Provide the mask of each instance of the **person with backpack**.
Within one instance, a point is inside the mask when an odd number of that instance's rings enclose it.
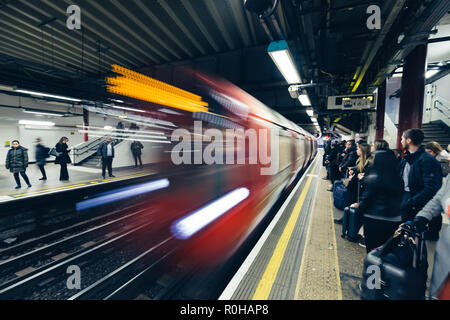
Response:
[[[21,189],[21,184],[20,180],[19,175],[20,174],[30,189],[32,186],[26,173],[26,169],[28,166],[28,154],[27,149],[21,146],[18,140],[12,140],[12,148],[8,151],[5,164],[6,168],[10,170],[13,174],[17,185],[15,189]]]
[[[138,159],[139,161],[141,169],[143,166],[141,157],[142,151],[141,151],[144,147],[141,142],[135,140],[131,145],[131,149],[135,163],[135,169],[138,165]]]
[[[38,180],[43,180],[43,181],[47,180],[46,172],[45,169],[46,159],[50,156],[49,153],[50,149],[41,144],[41,140],[42,139],[38,138],[35,140],[36,146],[35,153],[36,163],[40,170],[42,174],[42,177]]]
[[[396,161],[394,153],[390,150],[379,150],[375,152],[373,163],[361,182],[363,185],[362,192],[358,203],[351,204],[351,208],[356,208],[356,216],[363,219],[364,232],[366,251],[369,252],[385,243],[394,233],[402,221],[400,210],[400,205],[402,197],[403,185],[403,181],[397,170],[395,165]]]
[[[67,142],[70,140],[66,137],[62,137],[59,141],[55,146],[56,151],[58,155],[55,160],[55,164],[60,164],[61,168],[60,169],[60,181],[65,181],[69,180],[69,176],[67,168],[67,164],[71,164],[71,160],[69,154],[72,149],[68,147]]]

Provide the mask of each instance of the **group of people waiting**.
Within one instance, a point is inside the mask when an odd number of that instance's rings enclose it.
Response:
[[[60,181],[69,181],[69,175],[67,165],[71,163],[70,153],[72,148],[67,145],[69,139],[66,137],[62,137],[53,149],[44,146],[40,138],[35,139],[35,152],[36,164],[40,170],[42,176],[39,180],[43,181],[47,180],[47,174],[45,168],[47,160],[50,156],[55,156],[54,164],[60,164]],[[5,163],[5,167],[13,174],[16,184],[15,189],[21,189],[21,184],[20,175],[30,189],[32,186],[26,173],[29,163],[28,149],[20,145],[19,140],[12,140],[11,147],[8,151]],[[115,155],[114,144],[111,137],[107,137],[105,141],[100,144],[96,154],[102,160],[102,176],[105,180],[106,168],[110,177],[114,177],[112,167],[113,159]],[[140,141],[134,141],[131,145],[131,150],[135,163],[135,167],[138,167],[138,160],[142,169],[141,151],[144,147]]]
[[[364,138],[356,143],[352,140],[345,142],[345,149],[341,143],[328,141],[325,147],[324,164],[327,168],[327,176],[323,179],[329,179],[333,182],[342,179],[347,188],[350,198],[350,208],[354,209],[358,225],[357,229],[363,227],[364,237],[348,240],[360,243],[369,252],[384,244],[395,232],[401,224],[410,221],[417,231],[424,232],[426,240],[438,241],[440,230],[442,226],[442,217],[441,213],[446,212],[450,216],[450,179],[446,172],[450,159],[449,154],[436,142],[431,142],[423,146],[424,134],[421,129],[409,129],[403,133],[401,141],[403,150],[391,150],[388,143],[384,140],[378,140],[372,145],[367,144]],[[450,246],[450,228],[447,228],[437,246],[436,256],[446,255],[447,262],[449,258],[448,244]],[[335,223],[342,224],[343,219],[335,219]],[[448,275],[448,271],[442,273]],[[331,184],[329,191],[333,188]]]

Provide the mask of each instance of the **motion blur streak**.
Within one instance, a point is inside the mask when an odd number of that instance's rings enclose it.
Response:
[[[178,220],[172,225],[171,229],[174,236],[180,239],[187,239],[200,230],[248,197],[250,192],[247,188],[243,187],[235,190],[227,194],[194,212],[189,215]]]
[[[140,184],[133,186],[126,187],[110,191],[100,194],[95,198],[83,201],[77,203],[76,206],[77,211],[79,211],[95,207],[109,203],[121,200],[142,194],[165,188],[167,188],[170,184],[168,178],[158,180],[154,181]]]
[[[155,103],[192,112],[207,111],[208,102],[202,101],[202,97],[181,89],[125,68],[116,65],[112,65],[112,71],[123,76],[109,77],[106,78],[106,82],[109,84],[107,88],[109,92]]]

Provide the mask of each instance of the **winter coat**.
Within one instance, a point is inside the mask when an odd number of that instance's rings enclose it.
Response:
[[[357,214],[373,219],[397,222],[401,221],[400,205],[404,186],[403,181],[395,167],[395,156],[393,152],[389,150],[380,150],[375,153],[374,162],[361,182],[363,186],[363,190],[360,196],[359,206],[357,209]]]
[[[141,149],[145,148],[144,147],[141,142],[137,141],[131,144],[131,150],[134,155],[141,155]]]
[[[442,171],[439,162],[431,155],[426,152],[424,147],[422,145],[416,152],[406,155],[403,162],[401,164],[401,177],[403,177],[403,173],[407,162],[410,164],[410,171],[408,177],[408,184],[411,197],[402,203],[402,211],[406,213],[407,216],[412,216],[425,206],[426,203],[431,200],[436,193],[440,188],[442,184]]]
[[[357,152],[356,149],[356,145],[351,146],[347,151],[346,149],[346,153],[341,162],[340,167],[345,174],[346,169],[355,165],[358,158]]]
[[[12,174],[13,173],[24,172],[28,166],[28,161],[29,161],[27,149],[21,146],[20,146],[16,149],[17,148],[12,148],[8,151],[5,165],[7,170],[8,168]]]
[[[436,246],[435,262],[429,291],[431,296],[436,295],[450,272],[450,227],[447,226],[442,233],[440,238]],[[450,218],[450,176],[447,176],[444,180],[443,185],[433,198],[425,206],[417,215],[417,217],[422,217],[430,221],[434,218],[440,216],[442,212],[446,212]]]
[[[46,159],[48,158],[49,148],[46,147],[41,144],[37,144],[36,147],[35,153],[36,163],[38,165],[45,165],[46,163]]]
[[[67,151],[68,145],[65,143],[57,143],[55,146],[56,151],[62,153],[60,156],[56,157],[55,162],[55,164],[67,164],[71,163],[71,160],[69,155],[69,151]]]
[[[101,143],[98,148],[97,151],[97,155],[102,157],[105,158],[107,157],[107,147],[108,143],[106,141],[102,143]],[[114,147],[114,145],[111,141],[112,151],[112,156],[114,159],[115,154]]]

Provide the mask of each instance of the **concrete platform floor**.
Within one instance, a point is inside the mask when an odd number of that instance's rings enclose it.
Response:
[[[121,179],[130,178],[137,175],[142,175],[156,173],[148,165],[143,168],[139,168],[130,167],[113,169],[113,174],[116,178],[109,179],[106,171],[106,179],[102,179],[101,168],[94,168],[68,165],[69,177],[69,181],[59,181],[59,176],[60,166],[50,163],[45,166],[47,177],[46,181],[39,181],[42,176],[38,167],[34,164],[30,164],[26,172],[32,186],[29,189],[20,176],[22,188],[17,190],[15,188],[16,184],[13,175],[4,166],[0,167],[0,201],[6,201],[9,199],[55,191],[73,187],[81,183],[97,183],[108,182],[117,179]]]

